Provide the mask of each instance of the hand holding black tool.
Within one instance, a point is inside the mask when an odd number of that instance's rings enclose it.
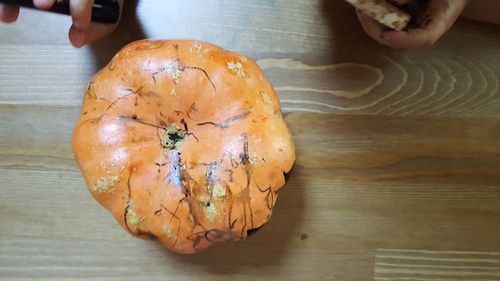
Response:
[[[36,8],[43,11],[71,15],[73,22],[69,32],[69,38],[72,44],[76,47],[80,47],[101,37],[113,31],[119,21],[121,8],[123,4],[123,0],[0,0],[0,21],[7,22],[11,22],[16,21],[19,14],[19,7]]]

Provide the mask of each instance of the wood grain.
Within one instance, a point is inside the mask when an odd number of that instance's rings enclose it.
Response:
[[[82,49],[70,48],[66,35],[71,20],[62,16],[23,10],[17,25],[0,26],[0,267],[0,281],[48,280],[131,280],[375,280],[498,280],[498,253],[500,249],[500,36],[498,27],[461,19],[432,50],[393,51],[376,44],[364,34],[356,21],[352,8],[341,1],[258,0],[254,1],[149,1],[131,1],[120,29],[105,39]],[[84,88],[91,77],[126,43],[144,38],[193,38],[210,41],[227,48],[243,52],[256,59],[279,93],[287,121],[295,137],[298,158],[290,181],[281,194],[271,221],[256,235],[245,241],[220,245],[194,256],[174,255],[152,242],[132,238],[92,199],[74,162],[70,144],[71,133],[79,113]]]
[[[0,26],[0,60],[10,66],[0,70],[1,103],[30,103],[56,105],[79,105],[82,90],[93,74],[106,63],[119,48],[135,39],[146,38],[192,38],[211,41],[224,47],[242,52],[256,59],[280,94],[285,111],[318,112],[324,113],[429,116],[499,116],[500,106],[499,72],[500,68],[500,36],[496,26],[461,20],[432,50],[394,51],[379,45],[365,35],[357,23],[351,7],[342,1],[254,1],[250,2],[225,0],[217,3],[210,1],[185,1],[168,3],[161,1],[139,1],[135,11],[117,32],[97,43],[78,51],[68,45],[66,34],[70,19],[57,15],[43,15],[35,11],[24,10],[17,25]],[[192,24],[183,24],[185,10],[189,10]],[[22,82],[28,77],[34,77],[28,85]],[[25,73],[21,77],[15,73]]]
[[[411,280],[426,280],[430,281],[453,280],[467,280],[488,281],[500,279],[500,252],[478,252],[456,251],[430,251],[386,250],[376,250],[375,261],[375,281]]]
[[[30,106],[23,121],[26,128],[37,128],[37,143],[21,141],[34,132],[28,129],[17,129],[2,137],[0,178],[5,196],[0,199],[2,219],[0,223],[0,274],[6,280],[30,280],[34,278],[81,280],[131,280],[167,277],[177,280],[177,276],[192,280],[207,278],[202,272],[213,274],[229,271],[228,276],[236,276],[243,280],[253,280],[255,268],[263,268],[271,281],[286,278],[303,281],[304,275],[314,280],[369,280],[373,270],[373,249],[387,248],[490,251],[500,247],[498,220],[500,216],[500,146],[497,141],[500,121],[483,119],[346,116],[294,113],[288,114],[286,120],[294,133],[298,154],[297,164],[290,182],[282,193],[270,224],[258,235],[244,242],[221,245],[199,255],[190,257],[170,254],[155,244],[131,238],[114,221],[112,217],[92,200],[71,157],[69,146],[70,130],[75,109],[60,107]],[[27,106],[2,106],[1,127],[22,125],[15,119]],[[309,237],[305,240],[300,240],[303,233]]]

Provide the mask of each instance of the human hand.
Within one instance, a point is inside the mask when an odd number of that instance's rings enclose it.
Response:
[[[467,3],[467,0],[428,0],[426,5],[421,12],[414,20],[417,26],[408,26],[408,30],[403,31],[389,30],[385,27],[373,19],[359,11],[357,12],[359,20],[363,28],[368,35],[381,44],[396,49],[406,49],[428,47],[432,46],[454,23],[463,11]],[[388,1],[398,6],[403,6],[412,0],[390,0]]]
[[[107,24],[91,23],[91,16],[93,0],[70,0],[69,2],[71,15],[73,23],[69,30],[68,36],[72,45],[79,48],[98,39],[103,37],[112,32],[116,29],[118,22],[115,24]],[[4,4],[0,4],[0,21],[7,23],[13,22],[17,20],[19,13],[19,7]],[[34,6],[39,9],[48,9],[53,6],[56,0],[33,0]],[[120,8],[123,9],[123,0],[119,0]]]

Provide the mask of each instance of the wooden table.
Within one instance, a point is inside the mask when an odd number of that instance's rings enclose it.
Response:
[[[426,50],[396,51],[377,45],[362,32],[351,8],[341,1],[259,0],[143,1],[137,4],[136,18],[129,11],[118,32],[91,46],[76,50],[67,43],[68,17],[23,10],[18,24],[0,27],[0,260],[0,280],[134,280],[404,280],[500,280],[500,27],[465,20],[458,22],[434,48]],[[78,116],[85,85],[123,44],[145,37],[150,38],[192,38],[210,41],[224,47],[242,52],[256,59],[279,93],[287,121],[295,137],[297,149],[296,171],[281,195],[271,221],[261,232],[246,241],[215,246],[199,255],[183,256],[172,254],[152,242],[132,238],[90,196],[74,161],[70,145],[72,129]]]

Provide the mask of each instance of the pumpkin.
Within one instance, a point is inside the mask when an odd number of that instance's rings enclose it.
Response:
[[[140,238],[159,240],[166,248],[179,253],[196,253],[218,242],[242,240],[265,224],[270,218],[280,190],[285,183],[285,176],[291,169],[295,159],[295,152],[291,134],[283,119],[278,97],[256,63],[249,58],[206,42],[187,40],[142,40],[127,45],[115,55],[109,64],[94,76],[86,89],[81,114],[73,132],[72,146],[75,158],[91,194],[131,234]]]

